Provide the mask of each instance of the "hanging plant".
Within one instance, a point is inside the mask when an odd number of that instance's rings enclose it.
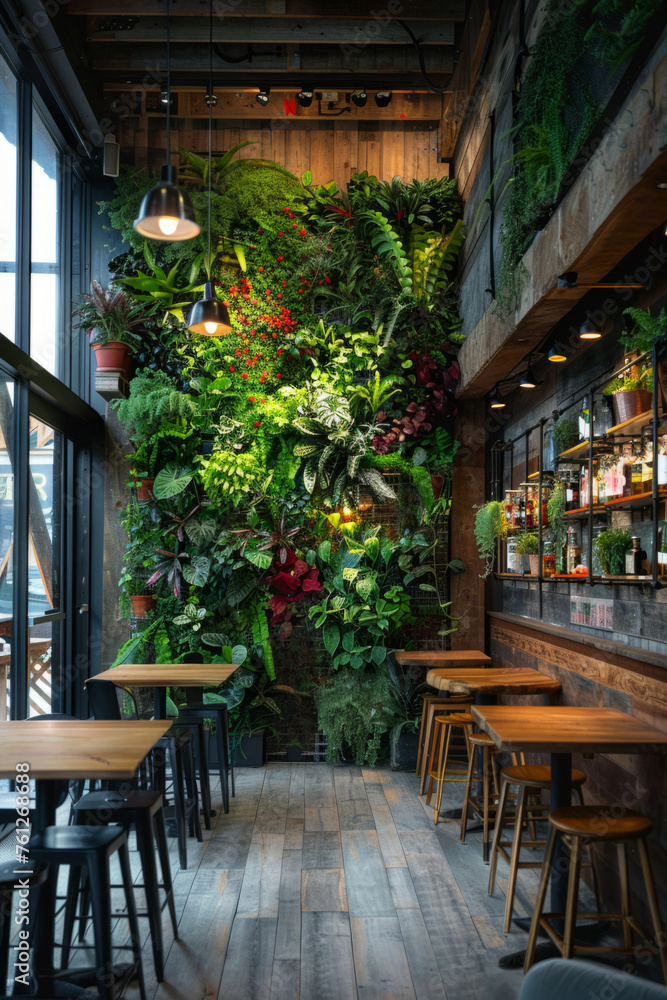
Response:
[[[485,572],[479,576],[486,579],[492,571],[494,563],[496,544],[498,538],[504,539],[507,535],[508,524],[503,505],[500,501],[490,501],[477,510],[475,524],[475,535],[480,556],[485,562]]]

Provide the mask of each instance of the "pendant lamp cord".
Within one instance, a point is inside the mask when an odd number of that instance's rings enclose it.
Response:
[[[213,0],[210,0],[209,37],[209,122],[208,149],[208,275],[210,281],[212,263],[211,256],[211,210],[212,188],[211,174],[212,172],[212,111],[214,102],[213,95]]]
[[[167,101],[166,124],[166,162],[169,167],[171,164],[170,127],[170,105],[171,101],[170,70],[170,0],[166,0],[166,31],[167,53]]]

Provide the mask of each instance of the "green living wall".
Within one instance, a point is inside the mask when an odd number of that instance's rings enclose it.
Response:
[[[155,179],[127,171],[120,177],[115,199],[101,206],[128,249],[111,260],[112,288],[100,307],[102,327],[114,310],[122,312],[134,361],[128,398],[114,404],[130,442],[131,500],[121,515],[128,539],[121,585],[123,612],[130,618],[130,598],[148,593],[155,599],[142,628],[119,652],[116,662],[177,661],[186,653],[199,653],[205,661],[242,663],[230,682],[207,697],[227,699],[236,737],[262,725],[284,742],[305,742],[317,724],[328,734],[330,759],[375,760],[385,747],[384,734],[414,723],[419,679],[399,672],[390,652],[415,636],[446,634],[453,626],[445,598],[447,573],[464,567],[443,565],[438,556],[449,503],[460,323],[454,281],[463,234],[455,180],[382,183],[367,174],[354,175],[345,191],[297,179],[272,162],[232,159],[233,150],[212,165],[212,259],[205,255],[207,162],[183,151],[180,181],[191,186],[202,237],[176,244],[143,241],[132,228],[141,197]],[[200,337],[187,332],[187,314],[208,276],[229,310],[234,329],[224,337]],[[89,299],[82,307],[81,324],[96,330]]]

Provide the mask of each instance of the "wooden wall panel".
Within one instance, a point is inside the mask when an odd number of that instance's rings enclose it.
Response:
[[[389,182],[396,174],[408,181],[449,176],[449,163],[439,163],[440,149],[439,129],[426,123],[380,122],[372,129],[362,122],[332,120],[325,122],[278,121],[262,125],[251,120],[214,121],[212,148],[216,155],[246,140],[254,143],[238,152],[240,158],[273,159],[300,177],[304,171],[310,170],[316,183],[325,183],[332,180],[343,189],[351,175],[362,170]],[[166,133],[163,120],[143,116],[124,120],[119,131],[122,151],[133,150],[136,167],[158,171],[164,160]],[[171,131],[172,162],[177,163],[177,150],[182,147],[205,157],[208,149],[208,131],[206,123],[189,118],[178,118]]]

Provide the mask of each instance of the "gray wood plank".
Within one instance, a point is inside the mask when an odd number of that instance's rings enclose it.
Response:
[[[379,805],[372,805],[372,812],[379,841],[384,861],[386,867],[405,867],[407,864],[399,836],[389,806],[385,804]]]
[[[274,918],[278,916],[278,907],[284,839],[284,834],[256,833],[253,837],[249,851],[238,906],[238,916],[251,917]]]
[[[397,913],[417,1000],[447,1000],[447,995],[421,911],[417,909],[402,909]],[[455,995],[451,994],[452,1000],[457,1000]]]
[[[418,797],[403,785],[400,772],[383,772],[381,774],[382,784],[387,804],[390,808],[395,825],[398,831],[409,830],[424,830],[429,829],[429,820],[420,805]]]
[[[337,770],[334,774],[334,783],[340,830],[370,830],[375,829],[375,821],[367,797],[364,781],[359,768],[345,768]]]
[[[337,806],[333,804],[329,806],[310,807],[306,805],[305,810],[305,821],[304,830],[309,832],[318,831],[338,831],[340,827]],[[333,788],[331,791],[333,796]]]
[[[387,874],[395,909],[404,908],[419,908],[419,904],[409,871],[407,868],[396,867],[387,869]]]
[[[343,866],[343,861],[340,837],[340,833],[336,831],[308,831],[303,834],[302,869],[319,868],[327,869],[334,868],[339,868]]]
[[[349,919],[347,913],[325,912],[303,913],[302,919],[301,964],[301,998],[311,1000],[356,1000],[357,996]]]
[[[236,796],[230,799],[230,812],[226,816],[220,807],[215,822],[214,835],[208,843],[206,851],[201,862],[202,868],[243,868],[246,862],[251,841],[258,804],[264,780],[263,769],[236,769]],[[188,854],[190,859],[190,845],[194,841],[188,840]]]
[[[299,902],[301,898],[302,851],[291,851],[285,850],[283,853],[281,874],[280,879],[279,898],[281,902]]]
[[[157,987],[156,1000],[189,1000],[194,996],[216,996],[219,988],[225,956],[230,936],[243,876],[241,870],[200,870],[195,877],[179,925],[179,940],[171,945],[165,966],[165,980]]]
[[[296,960],[274,960],[271,984],[270,1000],[300,1000],[300,962]]]
[[[417,1000],[414,989],[399,923],[397,917],[352,917],[350,921],[359,1000]]]
[[[337,911],[346,912],[348,908],[344,873],[342,869],[311,869],[302,871],[301,892],[301,906],[302,912],[313,911]]]
[[[275,955],[275,960],[297,960],[301,958],[301,904],[299,900],[286,900],[279,903]]]
[[[351,916],[394,916],[395,912],[384,863],[375,831],[343,831],[341,835],[349,912]]]
[[[277,918],[237,918],[234,922],[228,945],[219,994],[220,998],[227,998],[235,1000],[269,1000],[277,922]],[[197,994],[191,992],[187,995],[191,998]],[[219,956],[213,956],[217,959],[220,965]]]
[[[306,770],[309,765],[301,763],[296,763],[291,765],[288,811],[287,816],[289,820],[299,819],[303,820],[304,816],[305,802],[305,780]]]
[[[288,765],[277,766],[266,768],[266,775],[256,814],[254,832],[260,832],[272,834],[284,834],[285,830],[289,800],[291,775]]]
[[[285,850],[301,850],[303,844],[304,822],[304,818],[293,818],[288,815],[285,832]]]

